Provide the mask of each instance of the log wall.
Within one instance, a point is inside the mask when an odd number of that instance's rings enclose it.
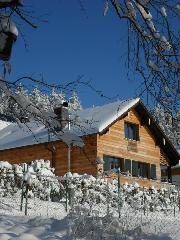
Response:
[[[55,141],[57,142],[39,144],[28,146],[11,149],[3,150],[0,151],[0,161],[7,161],[12,164],[19,163],[30,163],[31,161],[41,159],[50,160],[52,165],[55,169],[56,175],[61,176],[65,174],[68,170],[68,147],[64,143],[60,141]],[[72,147],[71,152],[71,171],[76,172],[82,174],[84,173],[96,175],[97,169],[96,171],[96,166],[97,146],[96,148],[97,142],[97,134],[84,137],[84,141],[85,145],[84,148]],[[52,154],[52,150],[55,146],[56,152],[55,150]]]

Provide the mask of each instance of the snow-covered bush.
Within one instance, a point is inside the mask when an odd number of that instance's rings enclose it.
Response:
[[[100,177],[95,178],[95,177],[86,174],[82,175],[75,173],[68,173],[61,177],[55,177],[54,170],[50,165],[50,161],[41,159],[33,161],[31,164],[14,164],[12,165],[6,162],[0,162],[0,197],[15,195],[21,194],[23,185],[25,189],[28,185],[28,198],[38,198],[42,200],[69,203],[70,208],[74,209],[78,206],[85,207],[88,214],[92,215],[94,211],[98,210],[100,212],[102,211],[108,215],[115,211],[120,214],[121,209],[128,206],[132,209],[141,211],[145,214],[148,214],[148,212],[161,211],[167,212],[179,207],[179,201],[180,203],[178,192],[174,190],[169,190],[163,189],[157,190],[154,188],[140,188],[137,183],[129,185],[127,183],[123,185],[118,189],[118,180],[110,180]]]

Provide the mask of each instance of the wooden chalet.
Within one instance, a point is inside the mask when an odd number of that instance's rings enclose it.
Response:
[[[71,144],[71,154],[70,168],[71,172],[83,174],[85,173],[95,175],[102,173],[108,176],[116,176],[116,172],[120,167],[120,172],[121,183],[130,183],[137,182],[141,185],[150,186],[159,186],[163,172],[167,177],[168,181],[172,181],[171,174],[171,167],[175,165],[179,162],[179,155],[173,145],[155,121],[151,114],[147,109],[139,98],[123,101],[119,101],[101,106],[81,110],[72,118],[75,120],[71,127],[70,131],[82,137],[84,143],[83,147],[74,146],[77,144]],[[51,161],[57,175],[64,175],[68,170],[68,149],[70,149],[63,141],[56,138],[50,138],[47,129],[36,123],[28,123],[28,128],[24,127],[20,128],[15,124],[12,124],[0,131],[0,160],[12,163],[17,163],[30,162],[37,159],[47,159]],[[32,131],[28,131],[29,127]],[[65,129],[64,132],[69,131]]]

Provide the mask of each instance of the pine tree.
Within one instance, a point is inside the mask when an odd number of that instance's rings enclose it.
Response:
[[[66,102],[65,94],[64,96],[63,92],[58,93],[54,90],[56,89],[52,89],[52,91],[49,97],[50,107],[51,111],[52,110],[57,107],[59,107],[65,100]]]
[[[79,98],[76,92],[74,90],[72,94],[72,95],[69,99],[69,101],[70,109],[76,111],[82,109],[79,99]]]
[[[50,107],[49,96],[47,94],[43,94],[38,88],[34,88],[30,94],[29,96],[30,100],[34,106],[38,107],[40,109],[44,110],[48,110]]]

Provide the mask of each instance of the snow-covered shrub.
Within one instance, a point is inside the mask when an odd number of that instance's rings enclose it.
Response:
[[[100,177],[96,178],[90,175],[85,174],[83,175],[68,173],[61,177],[55,177],[54,170],[50,165],[50,161],[41,159],[33,161],[31,164],[14,164],[12,165],[6,162],[0,162],[0,195],[1,197],[21,194],[22,188],[28,186],[28,198],[38,198],[42,200],[49,201],[60,202],[60,201],[68,203],[72,210],[78,206],[84,207],[88,209],[87,213],[91,215],[94,211],[98,210],[100,212],[102,211],[108,215],[115,211],[115,212],[120,214],[121,209],[128,206],[129,209],[134,209],[148,215],[148,212],[161,211],[167,212],[177,208],[180,201],[177,191],[163,189],[157,190],[154,188],[140,188],[137,183],[128,185],[127,183],[123,185],[118,189],[118,182],[116,179],[110,180]]]

